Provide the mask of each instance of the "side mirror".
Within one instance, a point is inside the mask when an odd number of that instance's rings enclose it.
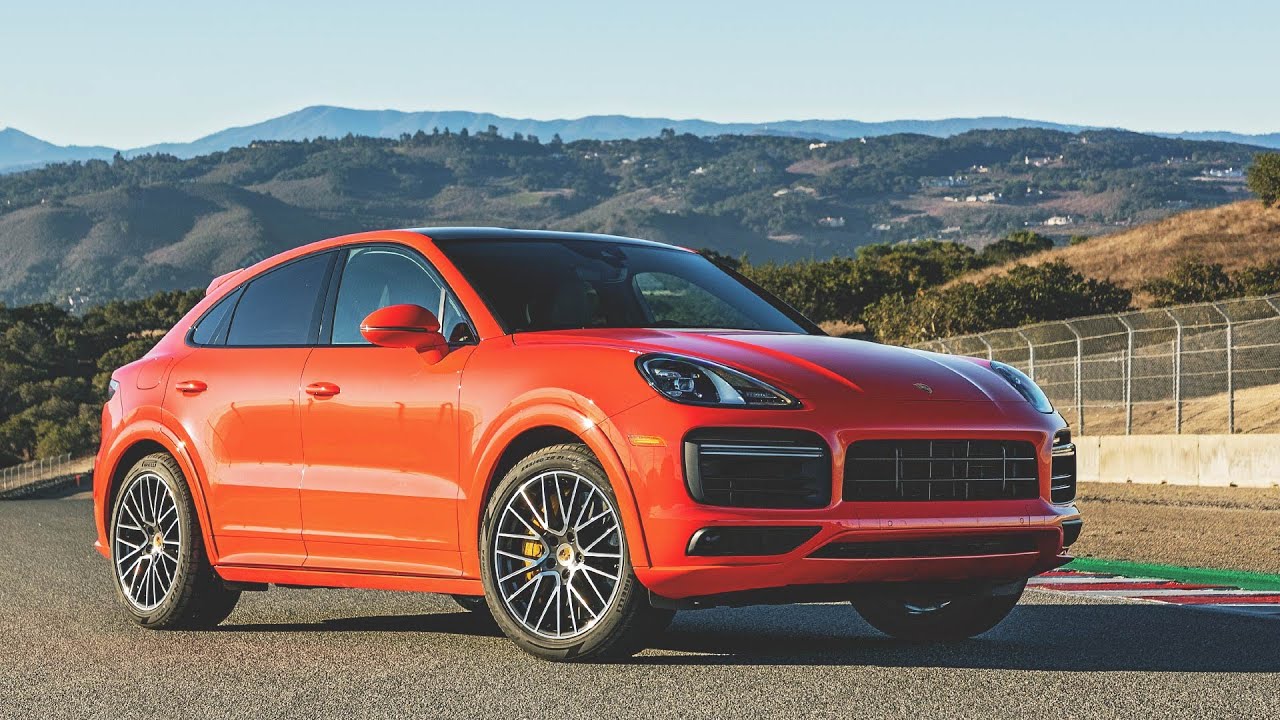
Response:
[[[369,314],[361,323],[360,330],[363,337],[374,345],[397,348],[410,348],[424,354],[432,361],[442,358],[448,351],[447,341],[440,332],[440,324],[434,313],[421,306],[412,304],[402,304],[383,307]]]

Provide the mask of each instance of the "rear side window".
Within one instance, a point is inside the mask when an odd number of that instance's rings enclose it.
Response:
[[[242,290],[240,287],[226,296],[216,304],[200,318],[191,333],[191,342],[196,345],[220,345],[224,343],[230,323],[231,316]]]
[[[242,292],[233,314],[225,343],[230,346],[303,346],[315,343],[318,318],[322,304],[321,293],[332,257],[332,252],[304,258],[269,272],[249,282]]]

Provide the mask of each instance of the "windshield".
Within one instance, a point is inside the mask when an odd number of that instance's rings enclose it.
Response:
[[[590,328],[704,328],[756,330],[798,333],[820,332],[800,315],[743,278],[725,270],[698,254],[670,248],[592,240],[485,240],[438,240],[438,246],[467,278],[508,332]]]

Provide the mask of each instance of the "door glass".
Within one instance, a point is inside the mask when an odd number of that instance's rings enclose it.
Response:
[[[271,271],[251,281],[244,290],[231,321],[226,344],[232,346],[302,346],[314,343],[313,332],[321,304],[321,289],[331,257],[329,253],[307,257]]]
[[[359,325],[370,313],[383,307],[400,304],[415,304],[428,309],[444,322],[450,319],[444,308],[445,292],[423,261],[398,249],[378,246],[351,249],[342,275],[334,311],[332,345],[369,344],[360,333]],[[449,332],[449,328],[442,323],[443,332]]]

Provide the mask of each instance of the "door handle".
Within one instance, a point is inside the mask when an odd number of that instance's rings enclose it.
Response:
[[[336,384],[329,382],[315,382],[305,386],[305,392],[310,395],[320,398],[331,397],[340,393],[340,388]]]
[[[207,384],[199,380],[188,380],[175,383],[175,388],[185,394],[195,394],[203,392],[207,390]]]

